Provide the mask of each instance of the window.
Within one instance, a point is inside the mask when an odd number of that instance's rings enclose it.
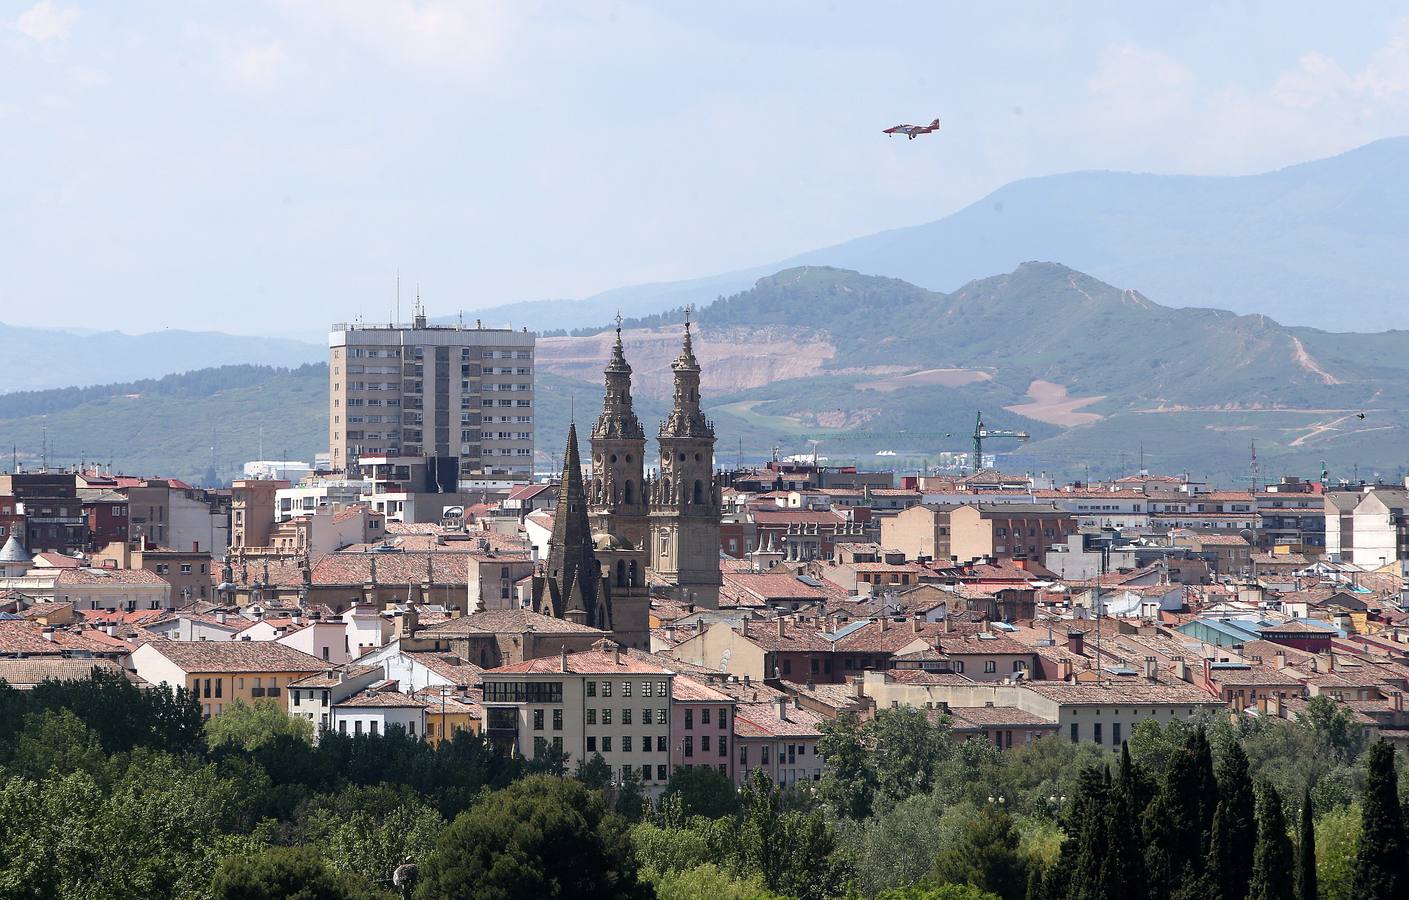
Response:
[[[586,720],[585,724],[590,725],[596,725],[597,721],[597,710],[594,708],[588,708],[585,713],[586,715]]]
[[[612,746],[612,740],[611,736],[603,736],[601,740],[601,748],[603,752],[611,752]]]
[[[1121,744],[1121,739],[1122,727],[1121,723],[1117,722],[1112,724],[1112,746],[1118,746]]]
[[[693,736],[687,735],[684,739],[684,746],[683,755],[686,757],[693,757],[694,744],[693,743]]]
[[[1070,740],[1073,744],[1079,741],[1079,723],[1072,722],[1070,726]]]
[[[718,709],[717,721],[719,729],[723,729],[727,728],[729,715],[727,707],[722,707]]]
[[[718,739],[718,756],[723,757],[727,757],[727,738],[721,734]]]
[[[612,685],[610,681],[603,681],[601,685],[602,692],[601,697],[612,697]]]
[[[657,752],[665,752],[667,749],[667,737],[664,735],[658,735],[656,739],[657,743]]]
[[[741,744],[738,747],[738,762],[740,766],[746,766],[748,763],[748,750],[747,745]]]
[[[664,725],[668,724],[668,716],[666,708],[657,708],[657,724]]]
[[[996,661],[992,660],[987,660],[984,664],[984,673],[996,673]]]
[[[1093,738],[1095,743],[1100,744],[1102,743],[1102,723],[1098,721],[1093,724]]]
[[[649,681],[645,681],[642,685],[641,696],[644,698],[650,698],[653,694],[653,684]]]
[[[633,746],[633,739],[631,735],[624,735],[621,739],[621,751],[625,753],[632,752]]]
[[[964,671],[964,661],[953,661],[953,671],[958,674],[962,674]]]
[[[596,681],[586,681],[586,697],[596,697]]]
[[[592,753],[596,752],[597,740],[595,736],[588,736],[586,739],[586,750],[588,753]]]
[[[668,781],[668,767],[665,765],[659,765],[656,767],[657,777],[657,781]]]
[[[538,731],[544,730],[544,710],[540,709],[536,709],[532,711],[533,725],[533,730]]]
[[[660,681],[656,683],[656,695],[661,698],[665,698],[669,696],[668,687],[668,682],[664,681]]]
[[[700,714],[700,721],[702,725],[706,725],[710,724],[710,709],[706,707],[701,709]]]
[[[643,725],[649,725],[653,724],[653,710],[650,708],[642,708],[642,714],[641,721]]]
[[[219,678],[215,678],[215,686],[214,695],[217,699],[222,697],[223,679]]]
[[[561,708],[555,708],[552,712],[552,730],[559,731],[563,730],[563,712]]]
[[[628,698],[632,696],[632,682],[628,681],[622,681],[621,697]]]
[[[621,725],[629,725],[633,724],[632,720],[633,716],[633,712],[632,708],[628,707],[621,710]]]
[[[782,662],[782,674],[791,674],[791,661],[788,659],[784,659]]]
[[[708,753],[710,749],[710,735],[702,735],[700,741],[700,746],[702,753]]]
[[[609,708],[605,708],[601,710],[601,724],[605,726],[610,726],[612,723],[612,710]]]
[[[693,724],[694,710],[690,708],[685,708],[685,715],[684,728],[687,730],[693,730]]]

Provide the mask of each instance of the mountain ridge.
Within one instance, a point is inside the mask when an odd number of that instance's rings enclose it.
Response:
[[[932,290],[951,292],[969,281],[1035,259],[1055,259],[1109,283],[1138,285],[1144,294],[1167,306],[1224,308],[1243,313],[1267,313],[1290,325],[1334,328],[1374,321],[1389,327],[1409,328],[1409,192],[1409,137],[1383,139],[1333,156],[1251,175],[1207,176],[1089,170],[1023,178],[1004,185],[977,201],[933,221],[885,230],[764,264],[699,278],[616,288],[575,301],[552,301],[550,317],[530,304],[503,304],[476,313],[489,319],[510,319],[538,330],[589,327],[609,319],[619,309],[628,316],[647,315],[690,303],[701,305],[748,288],[758,277],[802,265],[826,265],[901,279]]]

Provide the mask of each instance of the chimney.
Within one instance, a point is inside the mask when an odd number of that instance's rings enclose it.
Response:
[[[743,677],[743,682],[746,687],[751,686],[751,674],[745,674]]]
[[[890,622],[890,617],[886,615],[880,616],[880,625],[881,631],[888,631]]]
[[[921,624],[919,616],[911,617],[912,633],[917,634],[921,632]]]
[[[560,659],[559,661],[561,673],[568,673],[567,655],[565,645],[560,648]]]
[[[944,633],[954,633],[954,624],[952,618],[946,609],[944,621]]]
[[[1212,659],[1205,657],[1203,660],[1203,672],[1202,672],[1204,683],[1206,684],[1211,682],[1211,667]]]
[[[1073,664],[1070,658],[1064,658],[1058,661],[1058,679],[1064,682],[1071,679],[1073,672]]]
[[[741,635],[746,638],[750,637],[749,626],[749,619],[745,617],[742,621]]]
[[[777,698],[777,713],[780,720],[788,721],[787,711],[788,707],[788,700],[786,695]]]
[[[337,679],[339,684],[346,682],[348,675],[348,670],[346,664],[337,670]]]
[[[1395,690],[1391,692],[1391,700],[1393,708],[1396,713],[1402,713],[1404,708],[1403,703],[1403,692]]]
[[[302,625],[304,620],[301,611],[293,614],[291,618],[291,622],[294,626],[298,626]]]
[[[1156,657],[1152,656],[1145,656],[1144,661],[1145,677],[1151,681],[1158,681],[1158,670]]]
[[[216,613],[216,620],[218,624],[226,624],[227,620],[227,614],[222,611]]]
[[[55,641],[55,627],[51,626],[47,626],[42,629],[41,635],[43,640],[50,642]]]
[[[1283,714],[1283,704],[1281,695],[1279,694],[1274,699],[1273,703],[1274,713],[1276,717],[1281,718]]]
[[[777,637],[781,639],[785,636],[785,621],[781,615],[778,616],[776,621],[777,625]]]
[[[864,684],[864,679],[861,675],[854,679],[854,694],[856,698],[860,699],[865,697]]]
[[[1246,707],[1246,701],[1243,693],[1240,691],[1233,696],[1233,704],[1235,711],[1240,713],[1244,711]]]
[[[1068,631],[1067,648],[1073,653],[1079,655],[1084,655],[1084,632],[1080,631]]]
[[[1320,668],[1319,657],[1315,655],[1312,655],[1309,660],[1311,671],[1314,673],[1320,673]]]
[[[620,645],[614,643],[612,649],[613,665],[621,665],[621,649]]]
[[[1274,654],[1276,668],[1280,670],[1286,667],[1286,654],[1285,650],[1279,649]]]
[[[114,624],[109,624],[104,628],[104,632],[110,637],[116,637],[117,633],[117,626]]]
[[[1179,679],[1186,682],[1192,682],[1191,670],[1183,656],[1175,657],[1176,665],[1176,674]]]

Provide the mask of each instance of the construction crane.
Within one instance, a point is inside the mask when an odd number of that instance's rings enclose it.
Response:
[[[973,436],[973,455],[970,468],[972,473],[977,473],[982,466],[983,454],[983,443],[984,439],[1001,438],[1013,438],[1020,442],[1026,442],[1031,436],[1026,432],[1022,431],[987,429],[983,423],[981,411],[976,415],[976,424]]]

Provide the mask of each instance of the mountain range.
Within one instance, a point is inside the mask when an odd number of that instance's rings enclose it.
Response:
[[[1245,314],[1264,313],[1284,322],[1336,330],[1409,328],[1409,137],[1378,141],[1336,156],[1266,173],[1234,177],[1163,175],[1116,172],[1080,172],[1017,180],[953,214],[926,224],[886,231],[751,268],[695,279],[614,289],[580,300],[547,300],[503,305],[475,312],[486,321],[509,321],[538,330],[595,327],[618,312],[639,317],[692,304],[701,305],[748,288],[759,278],[794,266],[830,266],[901,279],[930,290],[952,292],[973,279],[1012,269],[1030,259],[1056,260],[1112,284],[1133,285],[1166,307],[1218,307]]]
[[[747,449],[754,460],[771,445],[792,454],[812,448],[835,462],[911,470],[947,451],[968,452],[977,411],[989,428],[1026,431],[1029,442],[991,441],[1003,467],[1071,477],[1124,475],[1142,458],[1148,468],[1237,484],[1250,478],[1254,444],[1262,475],[1316,475],[1325,460],[1334,477],[1401,474],[1409,393],[1409,332],[1341,333],[1281,325],[1269,317],[1202,308],[1170,308],[1057,263],[1029,262],[945,294],[897,280],[828,267],[796,267],[759,279],[754,286],[697,311],[694,347],[704,369],[702,392],[719,437],[716,464],[729,466]],[[46,435],[51,461],[111,460],[122,469],[202,480],[209,472],[222,482],[260,451],[283,458],[308,458],[326,444],[326,365],[295,368],[227,367],[144,382],[0,396],[0,438],[34,459]],[[593,334],[544,337],[538,344],[537,463],[550,469],[561,450],[571,409],[591,421],[614,332],[602,328]],[[679,353],[681,326],[673,313],[627,319],[622,331],[642,421],[650,432],[669,407],[672,359]]]
[[[5,360],[5,372],[0,381],[0,393],[133,381],[203,368],[243,364],[286,366],[323,360],[326,356],[326,347],[300,341],[231,335],[218,332],[198,332],[171,330],[135,335],[114,331],[22,327],[0,323],[0,359]]]

